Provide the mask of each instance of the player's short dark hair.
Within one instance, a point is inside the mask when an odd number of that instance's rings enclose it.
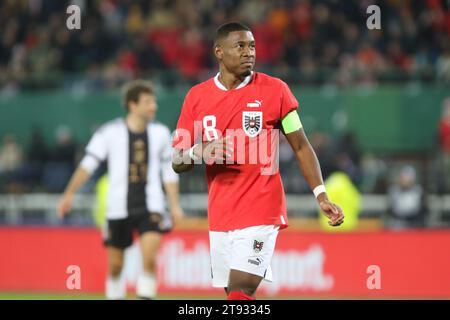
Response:
[[[129,109],[128,104],[131,102],[135,102],[137,103],[142,93],[146,93],[154,96],[154,91],[153,86],[151,82],[146,80],[135,80],[128,83],[123,87],[122,92],[122,101],[123,105],[128,112]]]
[[[251,31],[251,29],[245,25],[241,23],[237,22],[231,22],[221,25],[216,31],[216,33],[214,41],[214,45],[217,45],[218,41],[222,39],[227,37],[231,32],[240,31]]]

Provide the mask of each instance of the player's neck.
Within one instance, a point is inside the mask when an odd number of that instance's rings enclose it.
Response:
[[[131,132],[136,133],[141,133],[145,131],[147,126],[147,122],[141,118],[136,116],[132,114],[128,114],[126,118],[126,122],[127,126]]]
[[[223,70],[225,69],[220,69],[219,75],[218,79],[227,90],[235,89],[236,88],[244,81],[246,77],[244,76],[238,76]]]

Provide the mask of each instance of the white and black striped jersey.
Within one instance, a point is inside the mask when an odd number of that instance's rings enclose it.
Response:
[[[178,175],[173,171],[171,163],[171,135],[169,129],[162,124],[155,122],[149,123],[144,133],[138,134],[132,133],[128,128],[124,118],[118,118],[107,123],[100,127],[94,134],[86,148],[86,154],[79,165],[92,174],[102,161],[107,161],[109,187],[107,203],[107,220],[122,219],[134,214],[145,212],[155,212],[166,215],[166,203],[162,183],[178,182]]]

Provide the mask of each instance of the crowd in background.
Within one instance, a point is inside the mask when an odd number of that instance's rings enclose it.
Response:
[[[26,146],[20,145],[12,134],[5,134],[0,144],[0,193],[12,193],[18,194],[30,192],[62,192],[79,161],[79,156],[81,151],[73,138],[70,129],[62,126],[55,131],[55,143],[49,146],[45,141],[39,128],[34,128],[30,134],[29,140]]]
[[[83,85],[90,89],[114,88],[126,81],[140,76],[156,79],[166,85],[175,85],[181,82],[192,84],[209,77],[216,67],[211,48],[215,31],[220,24],[233,20],[244,22],[252,28],[257,44],[257,68],[282,76],[289,82],[299,81],[303,84],[321,84],[330,82],[343,86],[357,84],[372,84],[382,81],[398,81],[413,80],[450,83],[450,10],[448,0],[393,0],[379,1],[297,0],[108,0],[96,1],[78,0],[74,1],[52,0],[5,0],[0,2],[0,90],[13,91],[25,89]],[[79,4],[82,14],[80,30],[68,30],[66,26],[68,4]],[[367,7],[375,3],[381,7],[381,30],[370,30],[366,27]]]

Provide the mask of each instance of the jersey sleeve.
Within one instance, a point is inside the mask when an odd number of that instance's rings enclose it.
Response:
[[[162,181],[165,183],[178,182],[179,178],[178,174],[173,170],[172,165],[172,157],[171,136],[170,131],[166,128],[164,128],[161,138],[163,140],[161,153],[160,157],[161,165],[161,171]]]
[[[194,103],[191,90],[187,95],[184,101],[180,115],[178,121],[177,126],[172,143],[173,148],[177,149],[186,150],[190,148],[199,137],[199,128],[201,133],[201,128],[200,124],[196,121],[193,110]]]
[[[80,166],[86,170],[90,173],[92,173],[97,169],[101,162],[105,160],[107,156],[107,142],[106,133],[104,128],[101,128],[95,132],[88,144],[85,150],[85,155],[80,164]]]
[[[298,108],[299,104],[297,100],[286,83],[282,81],[281,82],[281,105],[280,120],[284,118],[288,113]]]

